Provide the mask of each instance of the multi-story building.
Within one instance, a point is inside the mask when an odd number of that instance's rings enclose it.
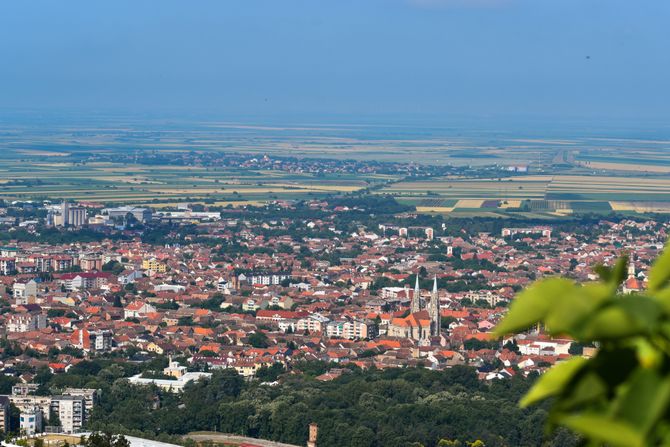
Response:
[[[506,237],[513,236],[519,234],[523,235],[538,234],[550,240],[552,232],[552,229],[548,227],[539,226],[537,227],[509,228],[503,228],[501,232],[502,237]]]
[[[160,273],[165,273],[167,270],[167,265],[154,258],[150,258],[148,259],[144,259],[142,263],[142,269]]]
[[[15,258],[17,254],[19,251],[17,247],[3,246],[4,247],[0,247],[0,257],[8,257]]]
[[[46,328],[47,319],[45,314],[38,312],[25,312],[10,315],[7,321],[6,328],[6,332],[29,332]]]
[[[21,410],[20,417],[20,430],[27,435],[31,436],[42,431],[43,414],[39,407],[32,407]]]
[[[107,330],[94,331],[90,331],[85,328],[77,329],[72,333],[70,339],[71,343],[76,347],[84,350],[88,352],[99,352],[112,350],[112,332]]]
[[[0,429],[4,433],[8,433],[10,428],[9,422],[9,416],[10,402],[8,396],[0,396]]]
[[[43,414],[49,414],[51,403],[51,396],[23,395],[13,395],[13,394],[9,396],[9,401],[21,411],[26,411],[36,407],[40,409]]]
[[[87,420],[93,407],[97,402],[99,390],[86,388],[67,388],[62,392],[63,396],[68,396],[79,397],[83,399],[85,408],[84,415],[84,419]]]
[[[67,214],[67,220],[66,225],[73,227],[81,227],[87,223],[87,213],[85,208],[81,207],[69,207]]]
[[[312,314],[307,317],[299,319],[296,325],[298,331],[319,332],[324,332],[326,325],[329,320],[328,318],[318,314]]]
[[[37,296],[38,292],[37,287],[37,282],[32,279],[27,281],[18,281],[13,284],[12,288],[13,292],[13,296],[16,301],[16,305],[24,304],[28,304],[28,298]]]
[[[63,202],[60,207],[60,209],[56,208],[52,208],[49,213],[47,220],[48,223],[59,227],[81,227],[87,223],[87,212],[86,208],[72,205],[67,202]]]
[[[132,215],[135,219],[143,223],[149,222],[152,218],[152,213],[151,209],[146,208],[142,208],[130,206],[122,206],[124,207],[102,209],[102,214],[106,214],[112,220],[117,220],[126,221],[128,214]]]
[[[20,396],[23,395],[23,396],[35,393],[39,386],[38,384],[28,383],[18,383],[12,386],[12,395]]]
[[[345,320],[343,321],[331,321],[326,326],[326,332],[327,336],[331,337],[351,339],[365,339],[373,336],[372,325],[368,325],[366,322],[357,320]]]
[[[65,255],[57,255],[52,257],[48,260],[51,267],[47,270],[49,271],[60,272],[64,271],[69,270],[73,267],[73,260],[71,256]]]
[[[98,271],[102,270],[102,258],[98,256],[85,256],[80,259],[79,264],[82,270],[86,272],[91,271]]]
[[[84,398],[80,396],[66,396],[53,396],[50,410],[57,414],[61,423],[62,431],[66,433],[74,433],[81,430],[85,420],[85,415],[86,407]]]
[[[67,291],[81,290],[98,289],[107,284],[111,274],[107,272],[82,272],[78,273],[70,273],[64,274],[59,278]]]
[[[8,275],[16,272],[16,262],[15,258],[11,257],[0,257],[0,272],[4,275]]]
[[[290,272],[254,272],[247,275],[243,275],[243,274],[238,277],[238,281],[241,283],[246,281],[249,285],[279,285],[283,281],[290,278],[291,276]]]
[[[473,291],[468,293],[462,298],[469,299],[472,303],[476,303],[478,301],[484,301],[491,306],[495,306],[499,303],[506,300],[499,295],[490,291]]]

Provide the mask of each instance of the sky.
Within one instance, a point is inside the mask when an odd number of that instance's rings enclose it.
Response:
[[[462,116],[498,118],[539,116],[559,120],[622,120],[629,123],[667,120],[670,116],[670,2],[666,0],[169,0],[27,0],[0,3],[0,109],[128,111],[155,113],[198,113],[226,116],[350,116],[443,117]]]

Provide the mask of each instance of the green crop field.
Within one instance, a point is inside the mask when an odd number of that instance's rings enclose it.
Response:
[[[220,122],[138,123],[118,118],[98,118],[80,117],[82,124],[76,127],[62,124],[12,126],[0,123],[0,198],[8,200],[45,198],[163,205],[183,201],[202,201],[237,204],[266,202],[270,200],[319,198],[362,191],[393,196],[402,203],[415,206],[419,212],[461,215],[535,215],[552,217],[575,213],[642,212],[665,212],[670,209],[670,142],[660,139],[630,139],[595,137],[518,137],[508,133],[457,132],[446,128],[344,124],[336,125],[274,126]],[[263,155],[313,159],[352,160],[442,166],[472,167],[470,176],[436,177],[421,180],[397,175],[344,173],[315,175],[298,171],[238,169],[209,166],[197,158],[228,153],[259,157]],[[149,164],[135,163],[138,156],[143,160],[157,160]],[[512,175],[509,170],[522,170]]]
[[[456,215],[471,214],[479,209],[482,215],[494,213],[500,215],[522,211],[527,212],[543,213],[548,217],[576,213],[608,213],[614,210],[647,211],[663,212],[670,207],[670,176],[650,176],[576,175],[527,175],[504,179],[487,179],[437,178],[421,181],[400,181],[380,189],[377,193],[394,196],[403,203],[415,205],[420,211],[448,213]]]
[[[386,179],[378,177],[332,175],[318,178],[310,174],[291,174],[280,171],[229,170],[200,167],[151,166],[104,163],[77,164],[54,161],[46,162],[32,162],[28,170],[22,162],[15,160],[0,160],[0,198],[10,200],[43,198],[81,200],[101,202],[128,202],[139,203],[201,199],[231,202],[264,201],[279,199],[301,199],[327,196],[333,194],[354,192]]]

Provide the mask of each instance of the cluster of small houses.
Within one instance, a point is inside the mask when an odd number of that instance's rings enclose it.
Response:
[[[465,363],[477,367],[482,381],[541,371],[570,355],[571,340],[548,339],[539,329],[508,340],[493,340],[491,332],[517,291],[541,276],[566,274],[583,281],[595,280],[591,267],[599,263],[612,263],[622,251],[630,252],[633,261],[623,291],[630,292],[644,289],[646,269],[662,247],[668,228],[655,222],[601,222],[604,231],[593,240],[574,234],[553,235],[547,227],[506,229],[500,234],[441,238],[448,256],[489,261],[502,269],[457,269],[422,253],[433,231],[399,232],[391,224],[376,232],[365,228],[355,234],[295,241],[289,235],[266,238],[253,230],[258,227],[286,228],[290,222],[245,223],[243,229],[224,220],[206,225],[209,233],[223,240],[240,240],[250,248],[289,246],[291,250],[238,254],[222,261],[212,247],[196,244],[181,246],[151,246],[137,240],[51,246],[32,243],[18,243],[0,248],[0,289],[6,309],[0,317],[8,341],[55,358],[23,355],[5,359],[0,366],[9,375],[18,363],[49,367],[54,374],[62,373],[80,360],[65,348],[79,348],[86,356],[133,347],[141,355],[186,355],[192,364],[208,364],[210,368],[234,368],[244,377],[252,379],[260,368],[278,363],[289,367],[296,358],[379,368],[418,366],[440,369]],[[163,373],[173,379],[129,378],[137,384],[151,382],[174,392],[206,373],[191,372],[173,361]],[[486,280],[489,289],[451,292],[436,287],[438,278]],[[317,256],[325,251],[350,250],[363,247],[360,255],[333,265]],[[435,283],[433,290],[423,290],[410,282],[420,272]],[[395,287],[373,288],[379,277],[401,284]],[[331,380],[343,372],[336,367],[318,379]],[[329,228],[329,221],[310,221],[311,228]],[[315,256],[300,261],[296,255],[305,250]],[[102,269],[117,262],[124,269]],[[31,383],[31,374],[22,374],[22,382]],[[262,332],[264,344],[252,342]],[[529,247],[525,251],[509,239]]]

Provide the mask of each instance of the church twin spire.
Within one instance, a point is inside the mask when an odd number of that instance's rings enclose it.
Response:
[[[419,286],[419,276],[417,273],[416,277],[416,281],[414,290],[411,303],[411,313],[415,313],[420,311],[421,309],[420,287]]]
[[[431,336],[440,336],[440,306],[438,293],[437,280],[436,276],[434,276],[433,291],[432,291],[430,304],[428,309],[430,318],[430,328]]]
[[[428,304],[427,309],[430,319],[430,336],[439,336],[440,332],[440,306],[438,292],[437,280],[436,275],[434,277],[433,288],[430,301]],[[419,286],[419,276],[417,273],[414,291],[411,303],[411,313],[416,313],[422,310],[420,287]]]

